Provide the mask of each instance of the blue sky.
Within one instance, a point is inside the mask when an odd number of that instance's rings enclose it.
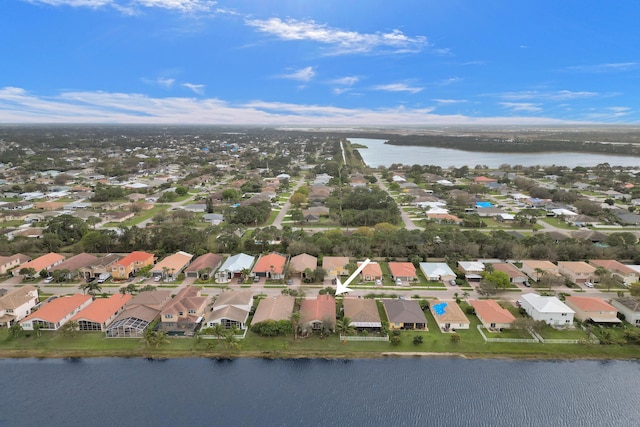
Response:
[[[637,29],[640,3],[634,0],[620,0],[613,3],[594,0],[393,0],[285,1],[247,0],[225,1],[193,0],[1,0],[0,13],[0,123],[115,123],[234,124],[345,126],[485,124],[639,123],[640,119],[640,33]]]

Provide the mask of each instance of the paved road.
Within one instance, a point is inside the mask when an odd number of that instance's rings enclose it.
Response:
[[[289,199],[283,205],[277,216],[273,222],[272,225],[279,229],[282,228],[282,223],[287,213],[291,206]],[[291,191],[292,194],[303,185],[306,177],[302,176]]]
[[[404,211],[401,207],[399,207],[402,221],[403,221],[404,225],[407,230],[413,230],[420,229],[420,227],[416,226],[410,217],[408,213]],[[388,188],[379,174],[375,174],[375,176],[381,189],[387,192],[391,196]]]

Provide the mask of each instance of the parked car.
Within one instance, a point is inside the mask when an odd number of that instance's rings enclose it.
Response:
[[[402,284],[402,280],[400,278],[396,278],[396,284],[397,286],[401,286]]]
[[[527,281],[525,281],[524,284],[525,287],[531,287],[531,284]]]
[[[449,284],[452,286],[457,286],[457,284],[456,280],[452,279],[453,280],[449,280]]]
[[[375,281],[375,285],[378,286],[382,286],[382,281],[380,279],[376,279]]]
[[[160,276],[154,276],[154,281],[156,282],[160,282],[162,279],[162,277]]]
[[[586,283],[585,281],[585,286],[589,288],[594,288],[594,284],[591,282],[587,281]]]
[[[45,278],[44,281],[45,284],[51,283],[54,279],[52,276],[49,276]]]
[[[287,281],[287,285],[293,285],[293,281],[292,279],[288,279]]]
[[[255,277],[254,275],[253,281],[256,282],[256,283],[260,281],[260,277],[256,275]]]
[[[242,284],[243,283],[243,279],[244,278],[240,277],[237,279],[237,283],[239,284]]]

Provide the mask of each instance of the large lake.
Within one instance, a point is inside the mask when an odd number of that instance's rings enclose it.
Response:
[[[231,361],[203,359],[173,359],[162,361],[115,358],[60,360],[12,359],[0,360],[0,395],[2,402],[0,426],[363,426],[640,426],[640,363],[629,361],[557,361],[469,360],[454,358],[417,358],[361,360],[280,360],[240,359]]]
[[[491,168],[497,168],[503,164],[529,166],[563,165],[572,168],[578,166],[593,166],[606,162],[613,166],[625,166],[636,167],[640,166],[640,158],[624,156],[580,153],[503,153],[473,152],[435,147],[403,146],[385,144],[385,140],[378,139],[348,138],[352,143],[366,145],[368,149],[358,149],[367,165],[374,167],[383,166],[387,167],[395,163],[401,163],[407,165],[419,164],[424,165],[434,165],[446,168],[451,166],[455,167],[485,165]]]

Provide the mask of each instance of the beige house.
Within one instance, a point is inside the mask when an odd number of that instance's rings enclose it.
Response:
[[[349,262],[349,257],[324,256],[322,263],[322,268],[325,270],[327,278],[334,279],[339,276],[348,276],[349,272],[346,267]]]
[[[559,273],[567,278],[572,282],[576,284],[583,284],[586,282],[595,280],[595,274],[596,268],[593,266],[581,261],[560,261],[558,264],[558,269]]]
[[[289,265],[291,270],[294,274],[299,275],[302,279],[306,278],[306,273],[304,272],[308,269],[312,272],[316,270],[317,266],[317,257],[307,254],[302,253],[298,255],[291,258]]]
[[[8,273],[8,271],[18,266],[31,260],[31,257],[21,254],[16,254],[11,256],[4,256],[0,257],[0,275],[4,275]]]
[[[436,300],[431,302],[431,312],[440,330],[444,332],[454,332],[459,329],[470,329],[470,322],[469,320],[455,301],[442,301]]]
[[[522,266],[520,270],[528,276],[534,281],[538,281],[544,272],[555,276],[559,275],[558,266],[549,261],[545,260],[522,260]]]
[[[261,299],[256,310],[252,321],[252,325],[271,320],[272,321],[290,320],[294,308],[295,298],[287,295],[278,295],[278,296]]]
[[[572,296],[568,296],[565,300],[566,305],[575,311],[574,317],[582,322],[589,321],[595,323],[613,324],[622,322],[617,317],[618,312],[615,307],[605,301],[601,298],[594,297]]]
[[[623,264],[616,260],[590,260],[588,263],[595,267],[602,267],[610,271],[613,276],[621,279],[626,286],[630,286],[631,284],[640,281],[640,273],[632,268],[628,266]]]
[[[350,319],[350,326],[352,326],[359,331],[365,330],[372,331],[380,331],[382,326],[381,320],[376,301],[372,299],[362,298],[343,298],[344,316],[345,317]]]
[[[38,291],[35,287],[27,285],[19,288],[17,288],[1,297],[0,298],[0,328],[6,327],[10,327],[16,322],[20,321],[31,313],[31,311],[38,301]]]
[[[494,300],[471,300],[470,303],[474,309],[477,317],[488,330],[499,330],[511,328],[511,324],[516,318],[506,309],[502,307]]]
[[[190,264],[193,255],[180,250],[179,252],[169,255],[152,267],[151,272],[154,278],[159,278],[163,280],[170,281],[176,280],[177,276]]]
[[[514,284],[521,284],[527,282],[527,275],[518,269],[517,267],[510,263],[493,263],[492,265],[495,271],[500,271],[506,273],[509,277],[510,282]]]

